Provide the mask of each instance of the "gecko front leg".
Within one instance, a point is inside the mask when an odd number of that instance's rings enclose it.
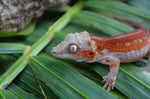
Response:
[[[108,55],[105,56],[104,56],[100,59],[100,63],[105,64],[110,66],[110,70],[108,74],[108,75],[103,77],[104,80],[102,82],[106,84],[102,87],[105,89],[107,89],[107,91],[109,91],[114,88],[115,83],[118,71],[120,63],[120,60],[116,57]]]

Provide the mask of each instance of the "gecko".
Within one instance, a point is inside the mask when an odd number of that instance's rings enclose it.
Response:
[[[109,65],[109,73],[105,76],[103,76],[103,80],[102,82],[106,84],[102,87],[108,91],[113,90],[117,76],[118,71],[119,69],[120,63],[123,63],[136,61],[142,58],[146,55],[150,56],[149,49],[150,49],[150,45],[148,37],[149,37],[149,30],[143,25],[138,22],[128,19],[116,16],[115,19],[119,20],[135,26],[138,28],[130,32],[108,37],[99,37],[89,33],[85,31],[84,32],[76,33],[71,33],[67,34],[64,40],[55,47],[54,46],[51,50],[52,55],[59,58],[64,58],[76,60],[78,62],[88,62],[86,63],[98,62],[102,64]],[[150,59],[149,57],[147,66],[144,69],[150,72]]]

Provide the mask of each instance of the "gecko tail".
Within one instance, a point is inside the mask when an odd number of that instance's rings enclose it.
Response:
[[[143,25],[138,22],[134,21],[130,19],[123,18],[118,16],[114,16],[114,18],[120,21],[122,21],[132,25],[143,30],[147,35],[148,37],[149,35],[149,30]]]

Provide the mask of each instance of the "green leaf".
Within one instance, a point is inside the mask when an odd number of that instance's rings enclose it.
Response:
[[[22,82],[18,82],[18,85],[25,90],[28,90],[30,92],[35,94],[35,95],[40,97],[42,94],[40,89],[36,81],[34,76],[33,76],[32,72],[30,72],[28,68],[27,70],[26,68],[25,73],[24,73],[19,76],[19,80]],[[37,79],[39,80],[39,84],[43,87],[42,88],[44,91],[47,97],[50,98],[57,99],[57,97],[52,90],[47,87],[42,81],[41,79]],[[25,86],[26,85],[28,86]]]
[[[119,16],[131,19],[139,22],[146,26],[149,30],[150,29],[149,25],[149,21],[147,20],[150,20],[150,13],[147,11],[131,6],[124,3],[123,3],[116,1],[100,1],[102,2],[96,1],[90,1],[90,0],[86,2],[85,5],[87,7],[95,8],[98,9],[101,13],[111,16],[109,15],[114,16]]]
[[[0,89],[5,89],[12,81],[25,67],[27,64],[29,55],[30,56],[34,56],[38,54],[52,39],[55,32],[59,31],[65,26],[68,24],[71,18],[70,16],[74,14],[79,11],[82,7],[82,2],[78,2],[77,4],[72,7],[72,9],[71,9],[66,13],[52,26],[51,26],[45,34],[45,35],[42,36],[31,48],[31,49],[29,48],[25,50],[27,50],[25,54],[24,54],[9,68],[0,78]]]
[[[67,63],[57,60],[47,56],[41,56],[37,57],[31,57],[30,61],[30,65],[35,69],[35,71],[44,82],[56,92],[59,96],[64,98],[65,99],[70,97],[79,98],[83,97],[86,98],[90,98],[99,99],[99,97],[104,98],[109,98],[113,99],[113,96],[112,96],[106,92],[101,88],[97,85],[85,78],[80,74],[75,71],[76,70],[71,69]],[[60,87],[69,87],[71,88],[70,92],[72,93],[64,91],[67,90]],[[77,93],[82,96],[76,95]],[[61,86],[62,84],[63,82],[63,86]],[[50,64],[52,65],[49,65]],[[60,93],[62,94],[59,94]]]
[[[19,98],[9,91],[8,90],[4,90],[0,89],[0,99],[19,99]]]
[[[150,82],[149,81],[150,77],[150,73],[147,72],[141,69],[136,66],[132,65],[128,66],[128,64],[122,64],[120,70],[129,75],[134,79],[136,80],[141,84],[150,90]]]
[[[25,93],[30,93],[34,94],[34,95],[39,97],[41,98],[43,97],[39,87],[36,81],[35,80],[35,79],[30,68],[29,67],[25,69],[24,72],[19,75],[19,79],[18,79],[14,82],[17,82],[17,86],[12,83],[11,84],[7,89],[10,90],[12,90],[16,88],[17,87],[22,88],[19,90],[23,90],[27,92]],[[5,55],[3,55],[0,61],[1,65],[1,70],[6,70],[7,70],[8,66],[12,66],[11,65],[16,59],[17,58],[7,55],[3,56]],[[40,80],[40,84],[42,87],[42,88],[44,91],[48,99],[49,98],[58,99],[56,95],[54,94],[52,90],[51,90],[39,79]],[[19,92],[13,92],[17,94]],[[0,73],[1,72],[3,71],[0,71]]]
[[[150,1],[149,0],[145,0],[144,2],[141,0],[130,0],[126,2],[128,2],[128,3],[136,7],[149,11],[150,9],[150,4],[149,6]]]
[[[123,66],[123,69],[121,64],[120,69],[118,73],[116,82],[115,87],[130,98],[136,98],[138,99],[143,98],[147,99],[150,98],[149,94],[150,92],[150,85],[149,87],[150,82],[147,82],[147,80],[150,76],[150,74],[145,71],[141,70],[139,70],[139,68],[133,66],[128,64],[127,64]],[[92,68],[102,76],[108,75],[106,74],[109,72],[109,68],[105,66],[105,67],[97,64],[96,65],[92,67]],[[124,69],[124,68],[129,68],[125,70]],[[131,68],[133,69],[128,69]],[[143,79],[142,77],[143,75]]]
[[[23,99],[38,99],[40,98],[36,97],[32,94],[30,94],[24,91],[24,90],[13,84],[12,83],[10,87],[9,85],[9,90],[14,94],[20,98]]]
[[[99,29],[103,32],[107,34],[112,36],[115,35],[122,33],[122,31],[126,32],[131,31],[134,29],[130,26],[122,23],[113,19],[114,18],[110,18],[108,17],[103,15],[90,12],[85,11],[81,11],[81,12],[75,15],[75,17],[74,22],[75,20],[84,24],[88,24],[94,28],[95,27],[97,29]],[[110,32],[111,31],[113,32]]]
[[[0,43],[0,54],[4,54],[17,53],[21,53],[28,47],[24,45],[25,44],[11,43]]]
[[[18,32],[14,33],[10,32],[0,31],[0,37],[8,37],[21,36],[26,36],[30,34],[34,29],[36,24],[36,21],[35,20],[33,21],[22,30]]]
[[[146,19],[149,19],[150,21],[150,13],[147,11],[134,7],[120,2],[116,1],[100,1],[102,2],[96,1],[90,1],[90,0],[86,2],[85,5],[87,6],[91,6],[100,8],[101,6],[101,8],[105,6],[105,7],[109,7],[113,9],[113,8],[116,9],[124,11],[132,14],[138,16],[142,17]]]

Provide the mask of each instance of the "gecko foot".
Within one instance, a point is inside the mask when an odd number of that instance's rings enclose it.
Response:
[[[101,82],[106,84],[102,87],[108,91],[113,90],[116,78],[109,75],[105,76],[103,76],[103,77],[104,80]]]

